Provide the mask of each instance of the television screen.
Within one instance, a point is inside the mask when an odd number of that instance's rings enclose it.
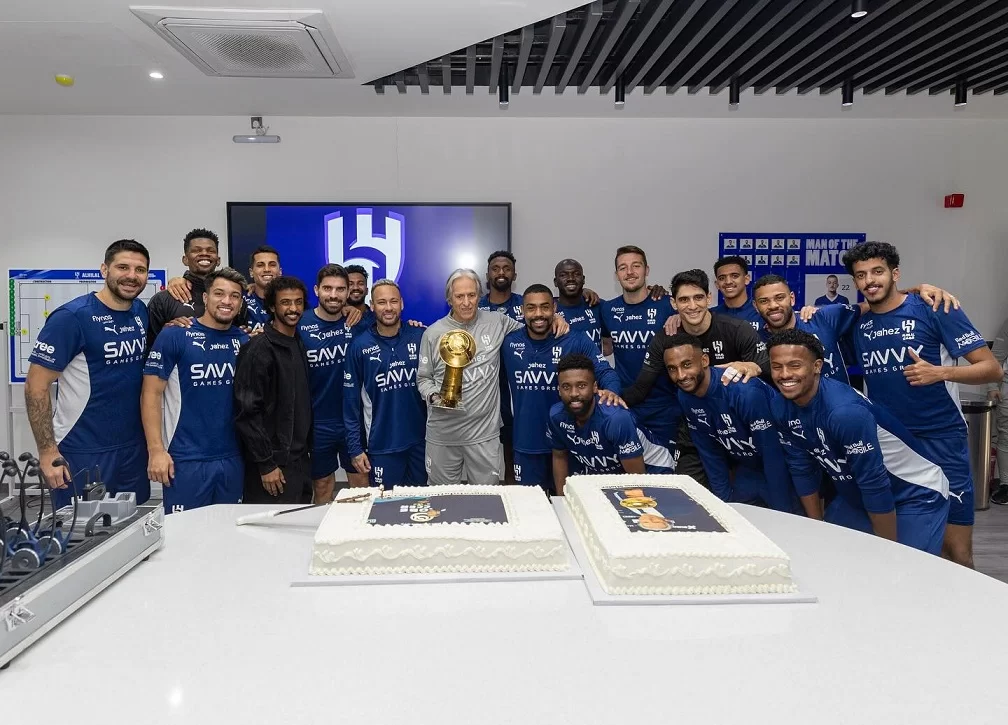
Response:
[[[362,265],[369,273],[369,285],[382,277],[395,280],[402,290],[404,305],[403,317],[430,324],[448,312],[443,287],[450,273],[459,266],[475,269],[484,278],[488,255],[497,250],[510,250],[510,203],[468,204],[432,204],[258,203],[232,202],[228,204],[228,256],[232,266],[248,275],[250,255],[259,245],[277,248],[283,273],[301,278],[309,289],[309,305],[318,303],[312,290],[318,270],[327,263]]]

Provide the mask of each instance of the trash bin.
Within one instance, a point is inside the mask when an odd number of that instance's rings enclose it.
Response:
[[[990,454],[994,424],[995,402],[984,397],[971,397],[961,398],[961,406],[968,428],[968,451],[971,472],[974,484],[974,510],[987,510],[990,505],[991,471],[990,462]]]

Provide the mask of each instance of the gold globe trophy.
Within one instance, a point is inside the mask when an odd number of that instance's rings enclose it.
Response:
[[[476,343],[474,337],[468,332],[462,329],[457,329],[442,335],[438,344],[438,352],[445,365],[445,372],[440,392],[440,401],[435,407],[450,409],[462,409],[461,393],[463,381],[463,370],[474,360],[476,353]]]

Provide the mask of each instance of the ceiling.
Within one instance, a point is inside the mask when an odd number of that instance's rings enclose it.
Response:
[[[506,72],[510,116],[677,116],[840,117],[840,86],[849,79],[858,90],[849,117],[1008,118],[1008,36],[1008,0],[868,0],[869,15],[859,20],[850,19],[850,0],[597,0],[587,5],[573,0],[322,0],[299,2],[244,0],[230,3],[241,8],[308,8],[323,11],[353,69],[352,79],[219,78],[205,75],[138,19],[123,0],[3,0],[0,4],[0,114],[215,115],[413,115],[450,116],[499,115],[497,80]],[[960,79],[971,84],[969,105],[954,112],[950,92]],[[729,111],[729,83],[736,77],[742,90],[738,110]],[[186,8],[227,6],[228,0],[180,0]],[[626,90],[626,106],[616,112],[613,101],[618,81]],[[54,82],[56,72],[74,75],[75,85],[65,89]],[[155,68],[166,76],[158,82],[147,77]]]

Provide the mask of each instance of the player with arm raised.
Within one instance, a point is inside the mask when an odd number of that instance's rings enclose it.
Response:
[[[154,343],[145,366],[141,402],[141,409],[149,456],[148,471],[151,480],[162,483],[165,513],[173,513],[218,503],[240,503],[243,491],[244,467],[233,422],[233,385],[238,352],[249,336],[232,324],[242,307],[245,278],[236,270],[226,267],[206,275],[202,304],[205,311],[191,327],[166,327]]]
[[[27,414],[38,450],[41,472],[51,489],[56,508],[70,503],[75,488],[70,487],[71,477],[86,469],[99,476],[110,493],[134,492],[138,503],[146,502],[151,494],[140,413],[140,394],[148,329],[147,307],[137,298],[147,285],[150,254],[144,246],[133,240],[118,240],[107,247],[101,269],[106,284],[100,291],[77,297],[49,314],[30,356],[24,391]],[[51,403],[50,386],[58,381],[55,415]],[[56,464],[61,457],[67,466]]]
[[[821,343],[808,332],[790,328],[771,337],[770,348],[773,381],[781,393],[770,404],[795,483],[801,489],[814,489],[823,470],[831,477],[837,493],[825,511],[825,521],[879,535],[934,554],[941,553],[949,502],[947,477],[924,445],[884,408],[875,404],[839,380],[822,375],[824,353]]]
[[[618,392],[620,380],[594,343],[586,335],[570,334],[557,338],[552,331],[556,315],[554,302],[550,288],[536,283],[525,290],[523,297],[524,328],[506,335],[501,352],[501,360],[509,385],[515,413],[514,453],[514,478],[517,483],[541,486],[548,491],[553,491],[551,450],[547,435],[550,408],[559,401],[557,390],[557,370],[560,359],[572,353],[584,355],[593,360],[595,376],[602,386]]]
[[[973,484],[967,452],[967,429],[960,407],[958,383],[977,385],[1001,380],[1002,371],[983,338],[962,311],[954,308],[943,314],[919,297],[898,291],[900,254],[890,243],[868,242],[854,246],[842,259],[869,307],[858,323],[855,339],[865,376],[868,396],[899,419],[929,451],[928,458],[939,463],[950,484],[950,506],[943,550],[945,556],[965,566],[973,567],[972,530],[974,515]],[[962,357],[971,364],[957,367],[953,362]]]

